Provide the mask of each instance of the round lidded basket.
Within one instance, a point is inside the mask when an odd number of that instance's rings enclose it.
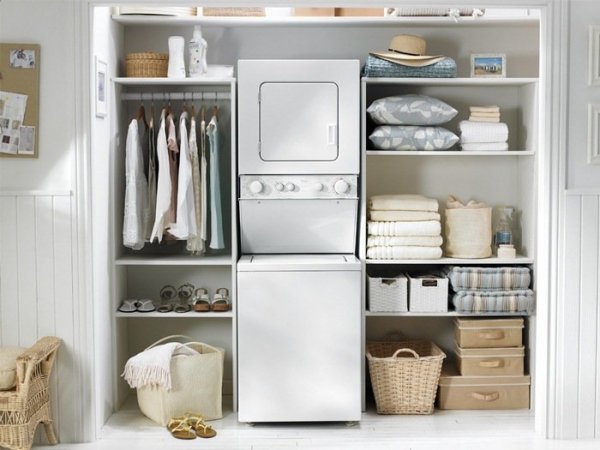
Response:
[[[167,77],[168,67],[168,54],[153,52],[140,52],[138,53],[129,53],[126,57],[126,76],[129,77],[151,78],[162,77]]]

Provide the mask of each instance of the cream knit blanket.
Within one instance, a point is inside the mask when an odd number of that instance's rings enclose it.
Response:
[[[368,235],[385,236],[437,236],[441,235],[441,225],[439,221],[432,220],[432,221],[399,222],[378,222],[368,221]]]
[[[429,211],[438,212],[438,200],[429,198],[419,195],[398,195],[380,195],[372,196],[369,200],[369,210],[383,210],[387,211],[391,210],[414,211]]]
[[[367,243],[367,248],[382,246],[407,246],[430,247],[438,247],[443,244],[443,240],[442,236],[368,236]]]
[[[186,356],[191,356],[199,354],[197,351],[181,343],[166,343],[143,351],[132,357],[127,361],[124,371],[122,375],[132,389],[149,385],[155,387],[159,387],[169,390],[172,388],[170,365],[172,357],[181,355]]]
[[[367,258],[372,259],[439,259],[442,255],[442,249],[438,247],[399,246],[378,246],[378,247],[367,248]]]

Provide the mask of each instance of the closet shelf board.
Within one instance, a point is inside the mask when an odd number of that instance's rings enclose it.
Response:
[[[366,154],[369,156],[460,156],[464,157],[479,156],[531,156],[535,154],[535,151],[531,150],[519,150],[497,151],[402,151],[370,150],[366,150]]]
[[[203,266],[228,266],[232,265],[232,259],[231,255],[200,256],[188,255],[156,256],[150,255],[133,255],[129,256],[124,256],[116,259],[115,264],[124,266],[147,265],[170,265]]]
[[[148,78],[126,77],[115,77],[112,81],[116,84],[126,86],[208,86],[223,86],[228,87],[236,80],[233,78],[210,78],[205,79],[193,78],[182,78],[178,79],[170,78]]]
[[[494,257],[479,259],[469,259],[444,257],[439,259],[412,259],[390,260],[371,260],[367,259],[366,262],[369,265],[396,265],[400,264],[407,265],[454,265],[458,264],[479,265],[500,265],[523,264],[532,264],[535,259],[520,255],[517,255],[517,257],[513,259],[501,259]]]
[[[531,314],[524,312],[491,312],[475,313],[451,311],[445,312],[377,312],[365,311],[365,316],[370,317],[448,317],[515,317],[528,316]]]
[[[280,17],[208,17],[201,16],[173,17],[134,15],[112,15],[113,20],[118,23],[131,26],[157,25],[174,26],[189,26],[200,25],[208,27],[277,27],[281,26],[312,27],[324,26],[328,27],[383,26],[395,27],[400,26],[408,27],[412,26],[471,27],[486,27],[491,25],[512,27],[517,26],[538,26],[540,20],[534,16],[515,18],[485,18],[461,17],[456,21],[450,17],[298,17],[294,16]]]
[[[120,318],[139,319],[148,318],[171,318],[206,319],[225,318],[229,319],[233,318],[233,312],[224,312],[220,313],[214,312],[209,312],[199,313],[192,311],[185,313],[178,313],[174,312],[162,313],[157,312],[141,313],[138,312],[130,313],[115,312],[115,317]]]
[[[362,81],[369,85],[421,85],[444,86],[523,86],[538,83],[538,78],[449,78],[387,78],[363,77]]]

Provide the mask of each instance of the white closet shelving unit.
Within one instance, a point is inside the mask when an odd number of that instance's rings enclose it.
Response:
[[[460,70],[456,79],[394,79],[366,78],[362,80],[361,208],[358,253],[363,265],[364,300],[363,327],[365,340],[382,338],[391,331],[400,331],[411,337],[430,337],[443,345],[451,342],[453,318],[460,314],[372,313],[367,310],[366,275],[435,268],[450,264],[494,265],[509,264],[526,265],[532,268],[535,281],[537,218],[537,191],[541,174],[538,170],[540,155],[545,149],[542,141],[543,105],[539,95],[544,68],[540,66],[540,18],[533,14],[527,17],[509,18],[421,18],[409,17],[389,18],[199,17],[113,16],[111,26],[120,34],[119,53],[113,64],[122,64],[127,53],[142,51],[166,51],[167,37],[175,34],[190,38],[194,25],[201,25],[209,45],[209,63],[236,65],[238,59],[300,59],[355,58],[364,61],[369,51],[384,49],[393,35],[401,33],[417,34],[425,37],[432,52],[453,56]],[[224,390],[235,397],[236,372],[235,363],[235,285],[238,250],[236,211],[237,187],[235,161],[235,81],[115,78],[114,92],[119,129],[114,131],[121,142],[111,153],[111,210],[114,214],[112,239],[114,243],[111,280],[113,319],[112,337],[116,363],[113,373],[114,398],[103,406],[115,412],[109,420],[104,434],[135,435],[136,429],[131,427],[132,416],[144,427],[130,390],[119,376],[126,359],[161,337],[170,334],[185,334],[227,348]],[[227,253],[198,257],[189,256],[182,250],[131,252],[121,246],[121,231],[124,183],[124,146],[127,123],[139,106],[139,100],[120,101],[121,94],[140,93],[148,112],[153,93],[164,92],[228,92],[231,98],[218,104],[227,105],[231,131],[227,157],[221,172],[229,187],[222,196],[228,215]],[[464,201],[474,198],[495,205],[505,204],[516,207],[520,226],[515,233],[519,255],[515,260],[463,260],[459,259],[372,261],[366,259],[366,198],[383,193],[418,193],[437,198],[442,206],[448,194],[455,194]],[[469,105],[498,104],[510,129],[510,150],[506,152],[396,152],[378,151],[369,147],[367,137],[374,126],[367,121],[365,110],[373,99],[399,93],[420,93],[440,98],[459,110],[459,115],[446,127],[456,130],[457,121],[466,118]],[[120,300],[127,297],[158,297],[159,288],[165,284],[179,285],[186,281],[212,290],[222,286],[231,288],[232,310],[224,314],[176,313],[126,314],[115,312]],[[509,77],[502,79],[468,78],[470,53],[495,53],[506,53]],[[535,315],[527,317],[527,365],[534,383],[535,319]],[[500,424],[509,416],[518,422],[527,421],[533,429],[533,411],[486,413]],[[435,423],[436,414],[426,419]],[[226,415],[232,412],[225,402]]]

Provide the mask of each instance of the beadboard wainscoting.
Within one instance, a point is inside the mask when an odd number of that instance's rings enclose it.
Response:
[[[600,265],[600,190],[586,191],[567,191],[565,198],[562,254],[560,259],[563,265],[562,294],[559,301],[557,314],[558,346],[557,372],[558,382],[562,387],[559,400],[563,411],[571,411],[562,416],[562,422],[559,426],[563,438],[596,439],[600,438],[600,312],[599,299],[600,285],[599,281]]]
[[[78,441],[81,403],[73,400],[80,397],[80,357],[77,350],[77,316],[78,306],[75,271],[76,265],[74,214],[74,201],[70,192],[46,192],[42,191],[12,192],[0,192],[0,345],[31,346],[40,336],[55,335],[63,340],[51,379],[51,389],[53,412],[59,439],[64,442]],[[37,442],[45,441],[45,437]]]

